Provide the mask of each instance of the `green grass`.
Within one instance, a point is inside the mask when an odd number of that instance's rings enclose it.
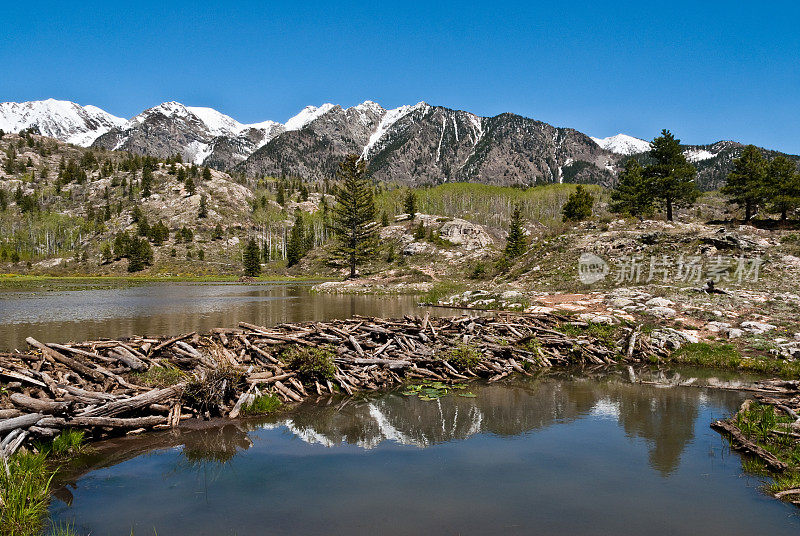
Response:
[[[800,362],[790,362],[775,358],[759,357],[744,357],[734,345],[726,343],[717,344],[707,343],[690,343],[671,355],[666,361],[689,365],[752,372],[766,374],[774,374],[787,379],[795,379],[800,378]]]
[[[163,367],[152,367],[144,372],[132,374],[132,378],[136,384],[153,387],[165,388],[176,384],[188,378],[188,374],[174,366],[163,362]]]
[[[316,348],[309,347],[291,346],[286,349],[282,354],[282,358],[290,368],[296,371],[301,380],[308,381],[333,379],[335,374],[335,366],[334,362],[335,354],[331,349],[326,347]]]
[[[62,457],[74,455],[83,451],[85,447],[84,440],[84,431],[69,429],[61,432],[59,436],[54,439],[50,447],[50,455],[58,457]]]
[[[0,466],[0,499],[3,505],[0,511],[0,536],[32,536],[38,533],[42,527],[49,503],[50,484],[54,473],[48,466],[45,453],[18,452],[8,460],[8,472]]]
[[[621,325],[613,325],[593,323],[588,323],[587,327],[570,324],[562,324],[558,329],[567,335],[578,336],[588,336],[597,340],[606,347],[610,349],[617,349],[617,341],[619,337],[619,332]]]
[[[282,404],[281,400],[276,396],[267,394],[268,395],[257,396],[252,403],[243,408],[242,413],[248,415],[260,415],[272,413],[278,409]]]
[[[743,468],[746,472],[763,476],[773,476],[773,480],[764,486],[765,491],[773,494],[787,489],[800,488],[800,443],[793,437],[784,433],[793,419],[781,412],[776,412],[775,407],[771,405],[754,402],[750,402],[735,415],[734,423],[743,435],[788,465],[787,471],[777,475],[773,475],[762,461],[756,458],[748,458],[742,461]]]
[[[48,536],[78,536],[78,534],[71,523],[59,523],[57,524],[53,524],[45,534]]]
[[[449,350],[440,356],[441,359],[445,360],[456,369],[463,370],[473,367],[480,363],[484,356],[482,352],[475,346],[464,344]]]
[[[796,488],[800,488],[800,473],[791,473],[776,477],[773,481],[764,487],[765,491],[773,494],[782,491]]]

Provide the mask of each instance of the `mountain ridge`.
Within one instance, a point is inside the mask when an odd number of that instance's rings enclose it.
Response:
[[[588,182],[611,186],[625,158],[646,153],[650,142],[621,133],[607,138],[594,138],[574,129],[559,127],[509,112],[489,117],[421,102],[388,110],[370,99],[349,108],[330,103],[306,107],[284,123],[268,120],[256,123],[243,123],[214,109],[168,101],[145,110],[127,121],[93,106],[82,106],[70,101],[50,100],[0,103],[0,129],[15,132],[32,128],[47,136],[78,145],[146,154],[163,158],[178,154],[185,160],[219,169],[254,174],[293,175],[314,178],[333,178],[337,162],[347,153],[359,154],[367,162],[371,174],[378,180],[410,184],[421,184],[463,180],[508,185],[526,185],[556,182]],[[718,188],[743,144],[721,141],[706,145],[685,145],[685,154],[700,170],[698,181],[701,188]],[[783,154],[765,149],[766,154]]]

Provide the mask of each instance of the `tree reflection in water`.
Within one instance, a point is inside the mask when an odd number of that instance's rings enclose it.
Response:
[[[471,398],[451,394],[430,402],[395,392],[347,399],[334,398],[322,403],[306,403],[288,416],[277,416],[220,425],[206,424],[197,429],[185,429],[137,438],[123,438],[100,445],[95,453],[84,458],[62,482],[69,483],[89,471],[114,465],[149,451],[184,446],[174,472],[200,471],[213,478],[238,454],[254,445],[248,433],[267,428],[284,427],[302,441],[330,447],[344,443],[371,450],[386,440],[423,448],[484,433],[512,437],[584,418],[610,418],[616,420],[628,437],[645,439],[647,446],[650,466],[664,477],[678,469],[683,450],[693,438],[695,422],[706,395],[703,389],[682,387],[667,388],[631,383],[620,374],[605,372],[590,375],[585,372],[544,372],[537,376],[492,384],[471,384],[469,390],[478,396]],[[716,392],[717,402],[733,411],[743,399],[740,392]],[[62,485],[58,493],[66,497],[68,490]]]

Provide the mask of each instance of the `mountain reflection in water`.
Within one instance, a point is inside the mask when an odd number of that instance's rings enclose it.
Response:
[[[731,456],[725,440],[707,427],[712,418],[732,413],[745,397],[741,392],[630,383],[623,373],[543,372],[539,377],[510,379],[493,384],[469,384],[473,398],[452,393],[432,402],[395,392],[352,397],[338,396],[304,404],[285,415],[237,422],[197,423],[175,430],[107,441],[60,473],[51,513],[56,522],[71,522],[81,534],[151,533],[194,536],[264,534],[638,534],[665,535],[721,532],[735,534],[796,534],[800,524],[790,507],[761,495],[757,479],[743,479],[739,456]]]
[[[666,477],[679,466],[682,450],[693,438],[699,405],[708,397],[702,388],[668,388],[630,383],[616,374],[603,374],[590,378],[584,374],[556,373],[549,372],[533,379],[522,379],[494,384],[470,384],[469,389],[476,397],[461,397],[455,392],[433,401],[424,401],[415,396],[404,396],[399,391],[357,399],[330,398],[320,403],[306,403],[286,417],[280,416],[200,426],[136,438],[122,438],[103,443],[76,468],[78,474],[102,467],[108,467],[152,450],[182,446],[182,455],[188,465],[205,463],[224,463],[254,445],[250,434],[258,435],[258,431],[283,427],[301,441],[330,447],[346,443],[371,450],[386,440],[422,448],[450,441],[465,439],[475,434],[488,433],[503,437],[513,437],[561,423],[566,423],[589,416],[616,420],[629,437],[646,439],[650,466]],[[716,391],[714,397],[732,412],[742,402],[743,394],[732,391]]]

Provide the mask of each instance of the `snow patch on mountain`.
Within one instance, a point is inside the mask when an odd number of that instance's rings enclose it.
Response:
[[[428,105],[422,101],[414,105],[406,105],[390,110],[386,111],[377,128],[371,135],[367,143],[362,152],[361,159],[366,159],[371,151],[383,138],[395,123],[410,113]]]
[[[697,162],[710,159],[716,156],[715,154],[707,150],[701,149],[692,149],[684,151],[685,158],[691,162]]]
[[[603,138],[599,138],[591,137],[592,140],[604,149],[617,154],[628,155],[644,152],[650,150],[650,142],[621,133],[614,136]]]
[[[326,113],[335,107],[335,105],[330,103],[326,103],[319,107],[313,106],[307,106],[299,113],[288,120],[285,124],[285,129],[288,131],[299,130]]]
[[[37,128],[41,134],[81,146],[88,146],[98,137],[113,128],[123,125],[127,120],[112,115],[94,106],[82,106],[72,102],[51,99],[18,103],[14,102],[0,103],[0,129],[9,132],[18,132],[33,127]]]
[[[205,107],[186,107],[186,109],[200,119],[205,125],[210,133],[217,136],[224,135],[236,135],[247,127],[227,115],[221,113],[214,109]]]

